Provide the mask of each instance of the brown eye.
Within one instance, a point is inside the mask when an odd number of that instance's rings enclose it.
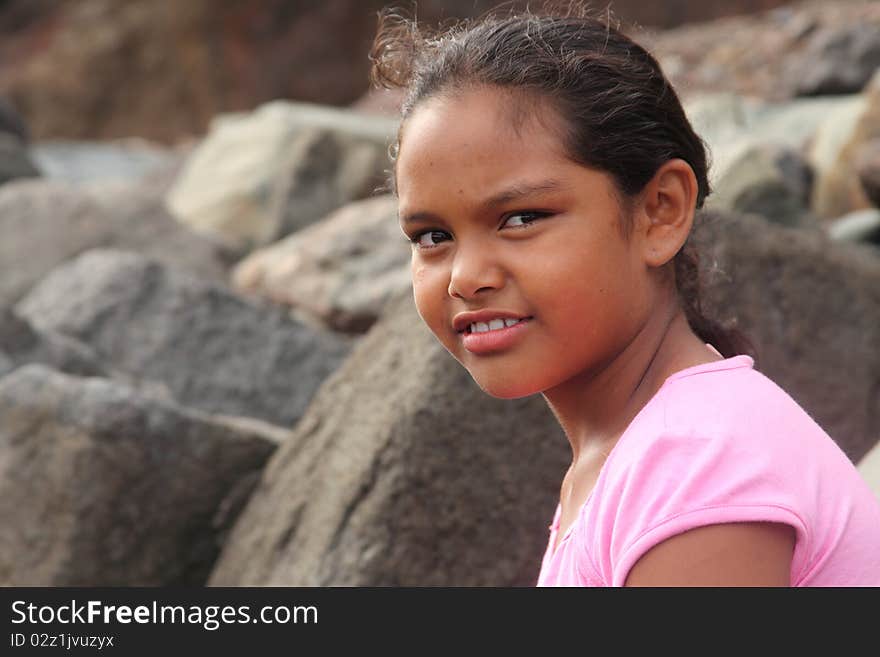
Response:
[[[417,234],[410,241],[420,249],[432,248],[438,245],[436,244],[438,243],[430,241],[426,242],[422,239],[427,236],[434,240],[441,236],[446,235],[445,231],[433,230],[428,230]]]
[[[518,218],[521,220],[521,224],[514,224],[510,227],[518,228],[528,226],[542,218],[550,216],[550,213],[534,212],[516,212],[508,215],[504,223],[506,226],[510,220]]]

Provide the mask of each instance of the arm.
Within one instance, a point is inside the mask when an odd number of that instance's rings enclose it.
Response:
[[[651,548],[635,562],[626,577],[625,586],[790,586],[790,571],[795,543],[795,529],[790,525],[773,522],[737,522],[702,526],[674,535]]]

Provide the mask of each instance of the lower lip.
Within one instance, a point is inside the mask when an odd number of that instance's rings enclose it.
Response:
[[[521,338],[532,318],[520,320],[517,324],[512,326],[480,333],[461,333],[464,347],[469,351],[476,354],[488,353],[505,349],[514,345]]]

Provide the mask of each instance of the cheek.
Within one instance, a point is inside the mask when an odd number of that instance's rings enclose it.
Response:
[[[442,273],[427,266],[413,262],[411,269],[414,299],[419,315],[432,332],[437,333],[440,325],[443,321],[442,313],[443,303],[443,297],[446,288],[442,279]]]

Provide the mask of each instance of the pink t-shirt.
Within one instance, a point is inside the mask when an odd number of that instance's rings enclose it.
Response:
[[[741,355],[688,368],[672,374],[632,421],[610,452],[592,491],[554,553],[561,509],[557,505],[538,579],[537,586],[622,586],[632,565],[653,546],[676,534],[704,525],[744,521],[774,521],[794,526],[797,535],[790,576],[792,586],[880,586],[880,503],[849,459],[821,427],[777,384],[753,368],[753,358]]]

